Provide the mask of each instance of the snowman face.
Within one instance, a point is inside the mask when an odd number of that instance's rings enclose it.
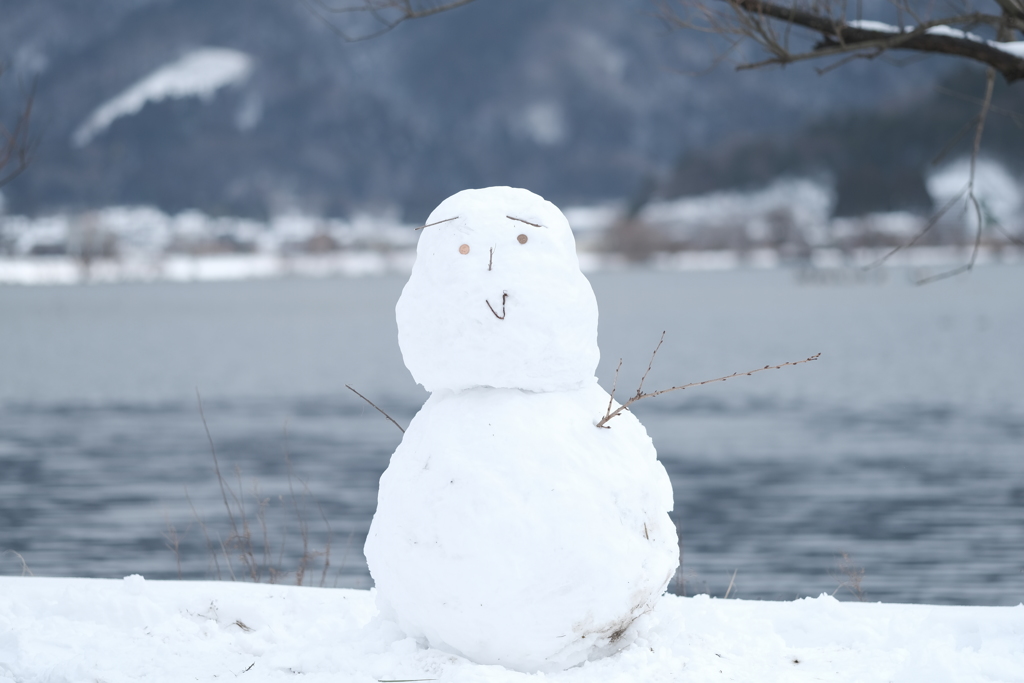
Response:
[[[487,386],[544,391],[577,388],[592,379],[598,358],[596,342],[597,310],[591,287],[579,269],[573,236],[566,220],[556,206],[525,190],[502,187],[463,191],[445,200],[429,217],[419,239],[416,264],[396,309],[403,357],[414,378],[430,391]]]

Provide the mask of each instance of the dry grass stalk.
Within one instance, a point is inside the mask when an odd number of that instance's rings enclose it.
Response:
[[[17,558],[21,565],[21,576],[34,576],[33,572],[29,568],[25,559],[20,553],[11,549],[7,549],[0,553],[0,556],[10,554]]]
[[[832,594],[833,597],[842,589],[846,589],[855,597],[857,601],[864,601],[865,595],[862,586],[862,582],[865,571],[863,568],[856,567],[850,557],[847,553],[842,553],[840,558],[837,562],[838,575],[832,572],[828,572],[832,578],[838,580],[839,584]]]
[[[276,560],[270,538],[267,513],[271,499],[261,495],[257,484],[253,482],[252,497],[256,504],[254,528],[250,511],[242,494],[244,487],[240,468],[235,467],[236,483],[234,487],[223,477],[215,445],[206,420],[201,399],[197,390],[197,397],[201,419],[207,436],[230,532],[226,539],[211,531],[195,507],[186,489],[186,497],[205,539],[218,579],[223,579],[221,557],[231,580],[238,580],[231,560],[240,561],[244,570],[240,576],[255,583],[266,582],[279,583],[291,572],[281,569],[288,537],[287,524],[284,528]],[[291,509],[299,525],[302,549],[295,572],[295,585],[310,585],[314,585],[311,570],[320,568],[319,586],[324,586],[331,565],[330,558],[333,531],[323,508],[315,498],[304,480],[295,476],[287,443],[287,429],[285,429],[285,458],[287,465],[288,502],[279,496]],[[309,500],[315,505],[327,531],[327,536],[323,550],[311,549],[309,525],[307,519]],[[179,558],[179,578],[181,574],[179,551],[180,538],[173,526],[169,525],[169,530],[165,535],[168,545]],[[295,479],[301,484],[301,490],[296,492]]]
[[[728,599],[734,587],[735,583],[735,579],[738,572],[738,567],[733,573],[723,599]]]

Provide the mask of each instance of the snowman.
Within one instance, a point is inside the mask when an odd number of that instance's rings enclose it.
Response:
[[[524,189],[494,187],[459,192],[438,205],[421,231],[414,268],[397,304],[398,337],[406,367],[431,395],[410,424],[380,481],[378,506],[364,547],[381,615],[424,644],[485,664],[499,664],[518,671],[557,671],[614,653],[635,639],[637,619],[652,609],[679,565],[676,530],[668,515],[674,503],[670,481],[642,424],[626,410],[601,429],[596,424],[614,402],[596,382],[598,309],[592,288],[580,269],[567,218],[551,203]]]

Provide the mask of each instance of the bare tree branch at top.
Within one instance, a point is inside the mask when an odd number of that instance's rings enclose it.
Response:
[[[469,4],[472,0],[300,0],[313,14],[323,21],[342,38],[348,41],[361,41],[381,35],[391,30],[406,20],[423,18]],[[339,24],[346,16],[370,29],[343,29]]]
[[[766,59],[738,64],[740,70],[812,60],[840,58],[820,71],[827,71],[856,58],[873,59],[890,50],[905,50],[959,57],[985,64],[999,72],[1009,84],[1024,78],[1024,50],[1003,48],[1000,44],[1024,40],[1024,0],[992,0],[1001,12],[993,14],[978,11],[966,0],[958,4],[954,13],[935,17],[923,17],[909,0],[891,0],[899,18],[898,26],[850,17],[850,6],[843,0],[795,1],[783,4],[760,0],[662,0],[661,15],[670,25],[729,37],[737,44],[748,40],[766,51]],[[819,36],[819,40],[806,50],[792,48],[791,31],[794,27]],[[996,36],[993,41],[970,32],[983,27]]]

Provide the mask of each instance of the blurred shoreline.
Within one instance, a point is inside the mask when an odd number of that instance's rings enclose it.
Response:
[[[69,255],[0,257],[0,284],[17,286],[165,282],[206,282],[293,278],[357,277],[410,272],[415,258],[415,249],[405,248],[385,250],[354,249],[316,255],[260,253],[246,254],[187,255],[176,254],[146,257],[97,259],[86,263]],[[583,272],[613,271],[634,268],[668,271],[720,271],[789,268],[796,271],[801,282],[822,284],[884,281],[889,268],[915,269],[922,278],[969,263],[972,247],[947,245],[900,249],[879,265],[880,260],[892,251],[891,247],[865,247],[852,250],[817,248],[796,258],[780,249],[764,248],[749,250],[693,250],[670,252],[654,252],[643,262],[633,261],[621,254],[583,251],[578,255]],[[1024,265],[1024,247],[1006,246],[996,248],[984,246],[979,248],[975,263],[979,265]]]
[[[967,205],[930,216],[904,211],[848,216],[833,216],[834,194],[828,185],[808,179],[781,179],[761,190],[716,192],[698,196],[628,205],[621,202],[566,207],[564,213],[575,235],[582,269],[589,272],[635,268],[689,271],[794,268],[811,279],[872,279],[881,265],[937,271],[970,263],[977,238],[976,264],[1018,264],[1024,262],[1024,243],[1016,204],[987,216],[980,236]],[[166,281],[179,282],[312,277],[347,277],[409,272],[414,261],[419,225],[403,222],[397,209],[331,219],[294,211],[262,220],[229,216],[212,216],[193,209],[172,215],[150,206],[113,206],[85,212],[59,212],[34,217],[0,214],[0,284],[23,285]]]

